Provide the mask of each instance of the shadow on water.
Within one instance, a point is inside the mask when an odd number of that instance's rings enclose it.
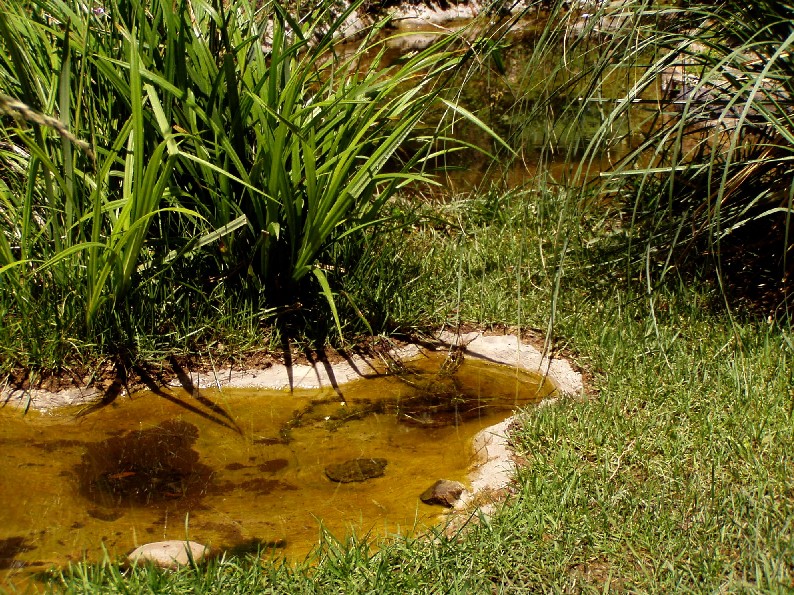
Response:
[[[215,402],[201,394],[200,389],[195,386],[190,376],[184,368],[172,356],[171,361],[172,367],[183,389],[201,404],[208,409],[214,414],[224,419],[230,424],[228,427],[242,434],[242,432],[231,415],[228,412]]]
[[[212,422],[242,435],[242,431],[230,414],[210,398],[201,395],[199,389],[195,388],[188,376],[187,382],[190,389],[186,391],[188,398],[194,399],[201,405],[207,408],[208,412],[188,402],[186,398],[182,398],[161,388],[163,384],[156,381],[144,370],[137,367],[136,371],[143,382],[152,393]],[[187,376],[183,369],[179,368],[184,376]]]
[[[75,467],[80,494],[93,503],[106,508],[124,508],[134,506],[156,507],[163,502],[179,502],[181,507],[189,508],[205,495],[212,480],[212,469],[199,461],[200,454],[192,448],[199,435],[199,428],[185,421],[169,420],[150,428],[125,433],[88,446],[79,465]]]
[[[192,412],[238,433],[242,433],[231,415],[222,407],[211,399],[201,394],[200,389],[195,386],[190,376],[178,362],[175,358],[171,358],[170,362],[180,384],[187,395],[209,411],[204,411],[184,398],[180,398],[162,388],[166,384],[163,378],[155,379],[145,370],[138,366],[134,366],[134,371],[149,390],[160,397],[171,401]],[[98,410],[114,404],[117,398],[129,390],[126,371],[123,366],[117,366],[117,376],[98,402],[79,411],[76,415],[82,417],[90,415]]]
[[[4,570],[8,569],[23,568],[27,563],[17,560],[17,556],[22,553],[31,551],[35,549],[35,545],[28,541],[25,537],[20,536],[17,536],[0,539],[0,569]]]

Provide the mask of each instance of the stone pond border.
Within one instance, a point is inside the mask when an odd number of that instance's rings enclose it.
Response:
[[[486,336],[476,332],[459,335],[443,332],[438,339],[449,345],[464,345],[466,356],[499,364],[519,367],[526,370],[543,374],[556,385],[559,397],[545,400],[542,405],[548,405],[562,397],[577,397],[583,395],[585,390],[582,374],[574,369],[568,360],[560,357],[550,358],[532,345],[524,343],[515,335],[504,335]],[[487,515],[500,499],[499,494],[509,487],[512,482],[516,469],[514,454],[509,441],[509,428],[519,419],[516,414],[497,424],[484,429],[475,436],[472,443],[473,460],[468,477],[469,489],[464,492],[453,508],[455,512],[476,509]]]

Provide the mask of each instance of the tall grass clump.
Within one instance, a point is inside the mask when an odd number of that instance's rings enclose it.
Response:
[[[599,195],[626,212],[625,228],[634,243],[629,245],[630,269],[638,264],[650,287],[666,275],[685,266],[707,264],[727,293],[739,293],[767,301],[770,308],[780,305],[791,269],[789,253],[792,243],[790,223],[794,179],[791,166],[794,143],[791,45],[794,40],[794,10],[787,2],[689,3],[685,6],[624,7],[624,12],[633,16],[631,29],[623,34],[643,51],[614,54],[614,68],[641,63],[642,75],[616,100],[589,148],[591,157],[609,146],[614,123],[631,116],[635,122],[633,148],[608,172],[603,174]],[[639,112],[650,104],[657,108]]]
[[[416,134],[417,126],[468,52],[457,48],[455,35],[439,35],[439,42],[391,66],[385,63],[383,46],[373,37],[385,23],[377,23],[367,38],[342,50],[348,20],[357,4],[339,14],[330,2],[290,9],[276,2],[182,0],[178,2],[119,0],[91,4],[42,0],[0,4],[0,188],[0,272],[4,343],[10,346],[4,364],[56,366],[72,350],[133,348],[141,333],[155,333],[170,320],[193,315],[179,309],[189,294],[240,299],[263,316],[319,298],[336,316],[334,285],[344,270],[331,260],[331,246],[381,221],[383,205],[402,186],[423,178],[420,166],[432,147],[432,134]]]

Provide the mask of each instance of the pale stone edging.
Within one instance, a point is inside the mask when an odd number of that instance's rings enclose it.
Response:
[[[312,364],[296,364],[288,368],[280,364],[263,370],[233,371],[227,368],[218,370],[212,374],[190,373],[190,382],[198,389],[220,388],[273,389],[277,390],[316,389],[341,385],[368,375],[382,373],[383,366],[381,362],[360,356],[354,356],[344,361],[333,365],[320,362]],[[476,332],[459,335],[443,331],[436,338],[444,345],[465,347],[466,356],[504,365],[517,366],[524,369],[541,373],[553,381],[561,394],[572,395],[581,394],[583,387],[581,375],[572,368],[569,362],[563,359],[545,357],[533,346],[521,343],[515,335],[484,336]],[[391,356],[399,360],[408,360],[418,356],[424,351],[418,345],[412,344],[393,351]],[[174,380],[171,386],[180,386],[180,381]]]
[[[229,368],[223,368],[211,373],[188,372],[188,379],[196,389],[217,388],[237,388],[289,390],[294,389],[314,389],[343,384],[364,376],[381,372],[383,365],[374,359],[354,356],[347,360],[332,365],[319,362],[312,365],[297,364],[290,367],[275,365],[263,370],[234,371]],[[484,336],[476,332],[459,335],[449,332],[442,332],[437,337],[444,345],[465,346],[466,357],[473,357],[505,365],[517,366],[546,375],[555,383],[561,393],[573,395],[581,393],[583,389],[581,376],[564,359],[544,357],[534,346],[521,343],[515,335]],[[42,411],[67,406],[93,403],[102,398],[103,392],[93,387],[67,389],[55,392],[39,389],[26,390],[0,386],[0,403]],[[422,351],[418,345],[408,345],[393,352],[393,357],[403,360],[418,356]],[[180,386],[181,380],[173,380],[170,386]]]
[[[478,332],[459,334],[443,332],[436,337],[444,346],[464,346],[466,356],[541,373],[551,379],[557,387],[560,396],[578,396],[585,392],[582,377],[566,359],[545,357],[535,346],[522,343],[516,335],[485,336]],[[221,371],[214,378],[193,376],[192,380],[198,388],[221,387],[227,388],[314,389],[343,384],[357,379],[366,374],[379,373],[383,366],[369,359],[354,355],[349,361],[327,366],[322,364],[292,366],[290,375],[283,366],[275,366],[267,370],[240,372]],[[514,415],[507,419],[478,433],[473,440],[473,461],[468,480],[470,487],[457,502],[454,510],[465,510],[475,503],[481,494],[502,490],[510,485],[516,469],[508,437],[508,427],[517,420]],[[397,360],[408,360],[419,356],[424,350],[417,345],[412,344],[393,351],[391,355]],[[547,399],[542,405],[551,404],[556,399]],[[478,503],[487,513],[487,504]]]
[[[540,372],[552,380],[557,387],[560,396],[580,396],[584,391],[582,375],[574,369],[566,359],[546,357],[533,346],[522,343],[516,335],[482,336],[478,332],[457,336],[451,333],[441,334],[440,339],[450,344],[466,346],[466,355],[505,365],[516,366],[529,371]],[[516,470],[512,449],[509,444],[508,429],[517,420],[517,416],[511,416],[498,424],[484,429],[474,437],[472,445],[474,460],[468,478],[471,488],[464,492],[454,507],[455,511],[467,510],[475,505],[486,514],[490,511],[491,504],[477,501],[479,497],[488,492],[498,492],[510,486]],[[548,399],[541,405],[549,405],[558,399]]]

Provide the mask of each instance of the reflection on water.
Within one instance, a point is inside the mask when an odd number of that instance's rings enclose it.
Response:
[[[0,499],[0,565],[8,580],[72,561],[100,559],[103,546],[113,556],[122,556],[141,543],[184,538],[187,517],[189,538],[211,545],[217,551],[240,553],[264,548],[293,559],[304,557],[318,541],[321,524],[340,538],[350,532],[380,536],[421,530],[438,517],[439,509],[421,503],[418,495],[440,478],[464,481],[472,457],[468,443],[478,430],[500,421],[517,406],[529,404],[549,395],[554,388],[535,374],[467,359],[457,369],[441,368],[443,356],[419,359],[398,376],[379,375],[342,386],[339,390],[287,391],[206,390],[197,395],[179,390],[138,393],[89,412],[22,416],[18,411],[5,411],[0,418]],[[328,478],[351,460],[381,467],[344,480]]]

